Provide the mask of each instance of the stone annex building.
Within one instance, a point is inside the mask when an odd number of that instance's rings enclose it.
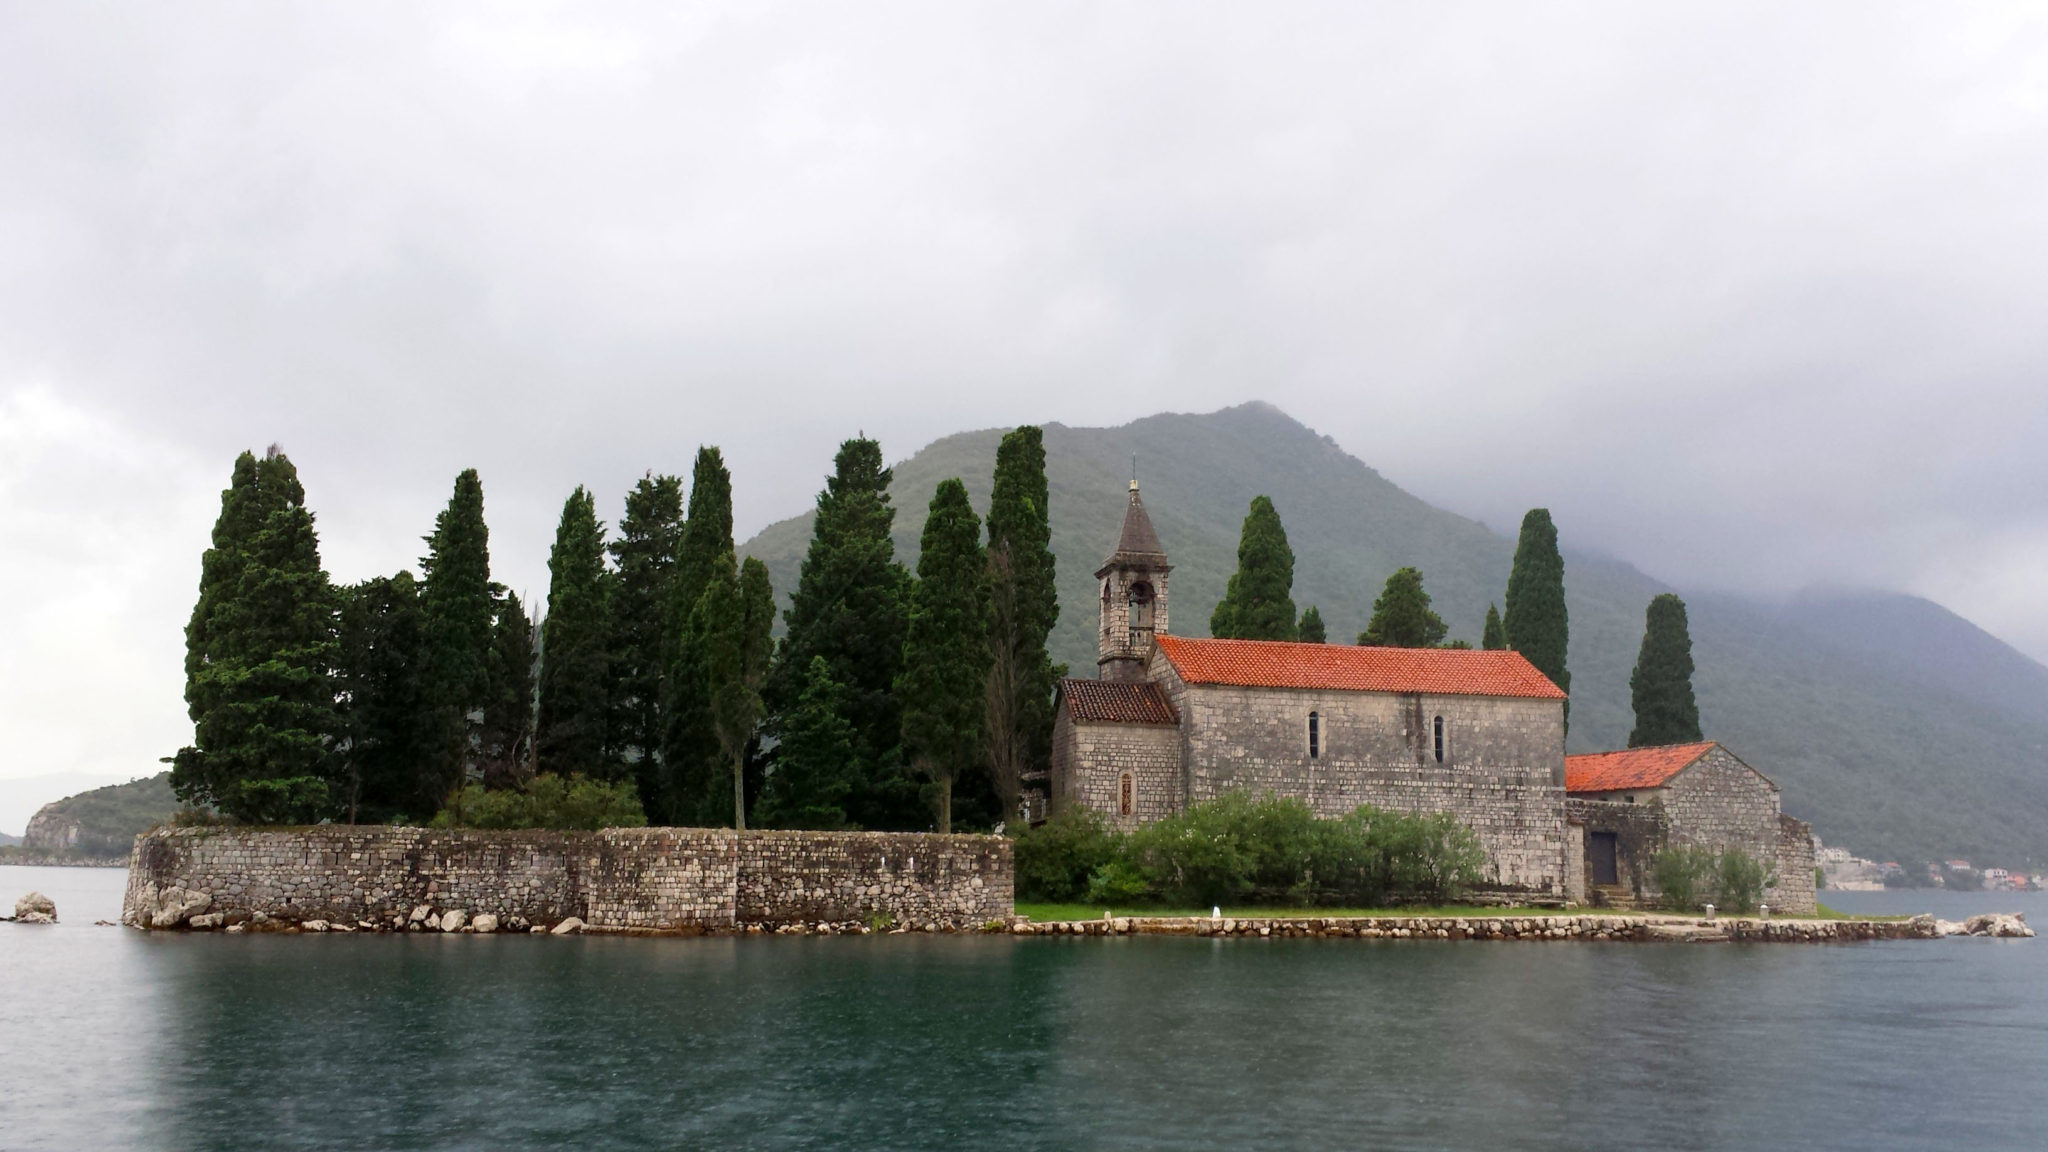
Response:
[[[1804,825],[1780,825],[1777,787],[1716,745],[1607,754],[1633,766],[1640,752],[1669,752],[1618,792],[1597,789],[1579,797],[1564,754],[1564,691],[1513,651],[1394,648],[1199,638],[1172,635],[1169,626],[1169,563],[1134,482],[1117,546],[1096,574],[1100,589],[1097,678],[1066,678],[1059,687],[1050,768],[1040,811],[1091,807],[1126,829],[1182,811],[1188,806],[1240,788],[1302,798],[1321,816],[1339,815],[1364,804],[1410,812],[1449,811],[1476,833],[1489,861],[1488,887],[1497,897],[1536,902],[1631,904],[1652,899],[1647,858],[1669,840],[1742,844],[1772,861]],[[1810,837],[1806,842],[1804,911],[1813,908]],[[1799,902],[1774,892],[1773,903],[1791,912]]]

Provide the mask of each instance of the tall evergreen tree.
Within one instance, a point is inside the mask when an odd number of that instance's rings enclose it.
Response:
[[[724,788],[734,828],[745,829],[748,803],[746,784],[747,750],[756,735],[765,708],[761,693],[772,650],[773,594],[765,564],[750,556],[736,573],[731,552],[721,558],[696,608],[693,632],[701,641],[714,729],[725,758]]]
[[[986,678],[988,665],[986,560],[980,544],[980,525],[961,481],[951,478],[938,485],[922,535],[918,577],[912,589],[902,672],[897,679],[897,695],[902,704],[903,746],[907,760],[932,784],[929,795],[940,833],[952,831],[952,796],[956,780],[985,764]]]
[[[681,479],[673,476],[655,476],[650,470],[628,493],[617,539],[609,546],[616,568],[615,592],[609,611],[613,682],[609,735],[613,756],[632,765],[644,810],[660,819],[662,815],[662,708],[672,607],[672,584],[685,521]]]
[[[757,813],[762,827],[837,830],[850,828],[846,809],[857,782],[852,770],[854,759],[854,730],[846,718],[843,690],[823,657],[814,657],[797,700],[778,720],[778,741],[774,770],[767,779]]]
[[[422,598],[428,642],[426,675],[427,705],[434,713],[435,740],[421,750],[414,770],[422,777],[416,791],[438,800],[460,785],[476,762],[474,749],[489,691],[489,664],[494,609],[482,488],[475,468],[458,475],[448,506],[437,515],[434,532],[425,539],[429,554],[422,559]]]
[[[1482,632],[1482,649],[1487,650],[1502,650],[1508,648],[1501,617],[1496,606],[1489,604]]]
[[[420,589],[409,571],[394,576],[374,578],[342,590],[339,639],[343,734],[336,803],[350,823],[381,823],[402,815],[425,821],[437,811],[448,790],[424,767],[446,750],[443,718],[434,701],[428,672],[432,653],[429,624]]]
[[[1564,589],[1564,567],[1557,541],[1557,533],[1547,508],[1528,511],[1522,525],[1507,590],[1503,626],[1508,647],[1520,653],[1564,691],[1569,692],[1570,680],[1566,663],[1568,643],[1568,619]]]
[[[712,794],[711,782],[723,774],[725,761],[715,727],[702,638],[695,633],[694,612],[707,587],[733,552],[730,476],[718,447],[700,447],[694,462],[688,513],[680,539],[669,596],[670,614],[664,639],[665,681],[663,688],[660,794],[647,807],[651,819],[668,825],[718,819],[722,806],[707,814],[697,811],[705,796]]]
[[[1402,567],[1389,577],[1374,605],[1367,629],[1357,637],[1359,645],[1418,648],[1439,646],[1448,631],[1444,621],[1431,609],[1431,598],[1424,588],[1422,573],[1414,567]]]
[[[880,444],[865,438],[845,441],[835,459],[835,471],[818,497],[813,536],[786,618],[787,629],[769,684],[770,709],[779,718],[788,712],[802,693],[813,658],[824,658],[839,688],[843,714],[854,734],[853,776],[858,781],[846,805],[850,823],[872,830],[916,829],[929,824],[917,785],[904,770],[899,748],[900,718],[893,687],[903,659],[908,573],[895,559],[891,532],[895,513],[888,495],[892,472],[883,467]]]
[[[1629,681],[1636,722],[1628,741],[1629,748],[1699,742],[1702,738],[1699,714],[1692,683],[1694,665],[1685,604],[1677,595],[1666,593],[1652,598],[1646,613],[1646,628],[1637,663]]]
[[[1300,642],[1321,644],[1327,642],[1327,629],[1317,607],[1311,606],[1304,610],[1297,626],[1297,638]]]
[[[1055,559],[1050,547],[1049,497],[1042,429],[1024,425],[1005,435],[998,448],[988,520],[990,666],[987,699],[987,728],[993,782],[1003,820],[1017,817],[1025,775],[1048,770],[1050,763],[1053,685],[1065,669],[1053,665],[1048,652],[1048,637],[1060,614],[1055,585]]]
[[[486,787],[502,788],[521,784],[531,777],[535,702],[533,625],[517,595],[501,588],[493,600],[495,609],[490,667],[490,695],[485,707],[479,749]]]
[[[313,514],[305,508],[303,488],[289,459],[273,447],[261,461],[246,453],[239,459],[215,529],[214,546],[203,559],[201,596],[188,631],[188,705],[195,724],[195,742],[173,757],[172,786],[185,802],[211,805],[233,819],[252,823],[310,822],[332,812],[333,746],[340,728],[333,671],[337,658],[337,597],[320,562]]]
[[[549,563],[551,577],[547,613],[543,623],[536,741],[539,770],[564,776],[577,773],[608,779],[614,774],[605,757],[609,653],[607,649],[606,600],[608,580],[605,566],[603,526],[597,518],[592,496],[580,484],[565,504]]]
[[[1293,641],[1296,637],[1296,610],[1291,598],[1294,558],[1285,530],[1269,496],[1255,496],[1242,527],[1237,571],[1230,577],[1225,595],[1212,612],[1211,635],[1220,638]]]

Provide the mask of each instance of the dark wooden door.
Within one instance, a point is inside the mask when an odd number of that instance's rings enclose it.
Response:
[[[1587,866],[1590,883],[1596,886],[1610,886],[1619,884],[1617,864],[1617,835],[1612,832],[1588,832],[1586,844]]]

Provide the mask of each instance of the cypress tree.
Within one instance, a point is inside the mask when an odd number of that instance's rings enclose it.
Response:
[[[987,699],[987,734],[999,819],[1015,818],[1019,808],[1024,776],[1048,770],[1050,763],[1053,685],[1064,669],[1051,663],[1047,640],[1059,614],[1048,514],[1049,497],[1042,429],[1024,425],[1005,435],[997,452],[988,522],[990,664]]]
[[[1402,567],[1389,577],[1374,605],[1367,629],[1357,637],[1359,645],[1418,648],[1438,646],[1448,631],[1444,621],[1431,608],[1431,598],[1424,588],[1422,573],[1414,567]]]
[[[1504,650],[1507,646],[1504,629],[1499,611],[1495,605],[1489,604],[1482,632],[1482,649],[1487,650]]]
[[[609,611],[613,680],[609,737],[614,759],[631,763],[644,810],[658,818],[665,814],[662,806],[661,747],[663,741],[662,710],[674,575],[684,527],[682,482],[677,476],[655,476],[650,470],[628,493],[617,539],[609,546],[616,568],[615,594]]]
[[[333,746],[340,729],[333,672],[337,657],[337,596],[320,564],[314,518],[304,505],[304,492],[291,461],[274,447],[259,461],[246,453],[239,459],[215,529],[214,546],[203,559],[201,596],[188,631],[188,705],[195,724],[195,742],[173,757],[172,787],[186,803],[210,805],[233,819],[253,823],[311,822],[332,811]]]
[[[694,462],[688,514],[682,529],[669,595],[670,608],[663,649],[666,672],[663,685],[660,794],[648,808],[651,820],[671,824],[718,820],[725,806],[717,804],[710,813],[699,813],[697,806],[710,792],[710,781],[722,774],[724,761],[714,724],[702,640],[694,631],[694,610],[726,557],[733,553],[730,477],[717,447],[700,447]]]
[[[342,733],[341,768],[336,801],[350,823],[382,823],[399,816],[424,821],[438,811],[447,791],[432,773],[421,769],[446,750],[443,717],[434,704],[429,668],[433,654],[428,617],[419,586],[408,571],[395,576],[374,578],[342,590],[339,639]]]
[[[778,721],[779,740],[773,773],[767,779],[758,810],[761,827],[835,830],[850,829],[846,807],[856,782],[851,770],[854,759],[854,731],[845,714],[844,693],[823,657],[814,657],[797,700]]]
[[[490,668],[490,695],[485,707],[478,751],[487,787],[515,787],[531,777],[535,702],[533,625],[517,595],[501,588],[494,598],[494,616]]]
[[[1317,607],[1311,606],[1304,610],[1297,626],[1297,638],[1300,642],[1321,644],[1327,642],[1327,634],[1326,627]]]
[[[787,713],[801,694],[813,658],[823,658],[840,688],[843,714],[854,734],[853,787],[846,811],[851,823],[872,830],[918,829],[928,824],[916,784],[904,771],[899,750],[900,718],[893,687],[903,659],[908,573],[895,559],[891,532],[895,513],[887,493],[893,473],[882,466],[881,445],[863,437],[843,443],[835,459],[835,470],[817,499],[814,532],[785,621],[788,629],[777,655],[768,693],[771,711],[778,717]]]
[[[1566,664],[1568,641],[1568,619],[1564,590],[1564,567],[1557,543],[1557,532],[1547,509],[1538,508],[1528,512],[1522,524],[1506,596],[1503,631],[1508,647],[1522,654],[1561,689],[1569,692],[1569,674]]]
[[[765,564],[750,556],[736,573],[731,552],[720,558],[694,613],[694,632],[701,642],[714,729],[725,758],[723,778],[714,778],[729,801],[733,828],[745,829],[747,808],[746,773],[747,752],[765,710],[761,692],[772,649],[773,594]],[[699,811],[713,809],[710,795],[699,801]]]
[[[1686,608],[1679,596],[1667,593],[1654,597],[1647,608],[1645,634],[1630,682],[1636,724],[1629,737],[1628,747],[1693,743],[1702,740],[1699,714],[1691,679],[1694,671]]]
[[[608,780],[612,774],[606,758],[608,664],[606,613],[607,572],[605,568],[603,528],[596,515],[593,498],[580,484],[565,504],[549,563],[551,581],[542,636],[536,740],[539,770],[564,776],[579,773]]]
[[[985,762],[986,677],[988,668],[986,559],[980,544],[980,523],[958,478],[939,484],[922,533],[916,583],[912,587],[903,665],[896,687],[902,706],[902,735],[906,758],[931,784],[928,793],[940,832],[951,832],[954,782]]]
[[[448,506],[437,516],[433,533],[425,539],[429,554],[422,559],[422,598],[428,642],[426,704],[434,713],[435,739],[419,752],[417,793],[439,800],[463,782],[475,759],[474,746],[489,688],[489,665],[494,607],[489,570],[488,532],[483,513],[483,491],[475,468],[458,475]]]
[[[1243,523],[1238,554],[1239,569],[1229,579],[1225,596],[1212,612],[1211,635],[1221,638],[1293,641],[1296,637],[1296,612],[1291,598],[1294,558],[1282,523],[1269,496],[1256,496]]]

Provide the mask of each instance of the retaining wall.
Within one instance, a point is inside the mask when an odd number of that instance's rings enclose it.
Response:
[[[1009,841],[991,836],[872,833],[769,832],[660,828],[571,832],[440,830],[369,825],[267,830],[220,828],[157,829],[138,838],[131,858],[123,921],[146,928],[166,905],[171,890],[206,896],[193,912],[393,927],[422,905],[547,927],[575,916],[595,930],[718,930],[808,922],[854,923],[880,918],[927,928],[974,928],[1012,913],[1012,862]]]

